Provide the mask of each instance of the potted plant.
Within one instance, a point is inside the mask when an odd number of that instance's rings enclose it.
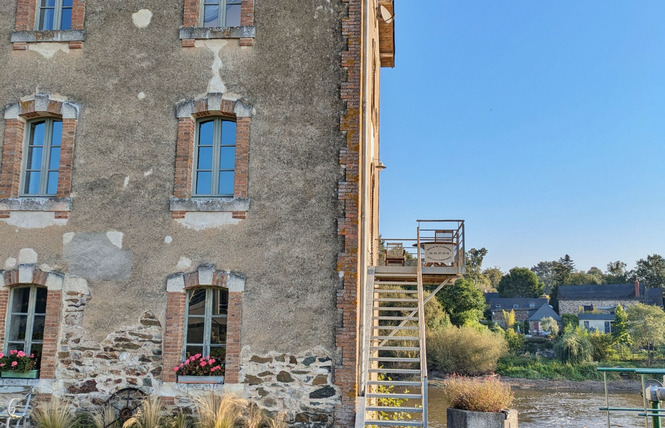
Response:
[[[173,368],[177,375],[179,383],[223,383],[224,379],[225,367],[223,362],[209,356],[204,357],[202,354],[195,354]]]
[[[0,376],[4,378],[21,378],[36,379],[39,371],[35,368],[37,363],[34,355],[27,356],[22,350],[11,350],[7,356],[0,352]]]
[[[471,378],[454,375],[443,382],[444,390],[443,394],[449,405],[447,412],[447,427],[452,428],[469,428],[473,427],[502,428],[518,428],[518,415],[516,410],[509,409],[514,397],[510,385],[500,381],[497,377]]]

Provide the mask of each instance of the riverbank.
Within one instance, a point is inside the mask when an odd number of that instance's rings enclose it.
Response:
[[[556,391],[587,392],[601,393],[604,392],[604,383],[601,381],[588,380],[580,381],[562,380],[540,379],[531,379],[517,378],[501,377],[501,380],[509,384],[515,389],[526,389]],[[633,380],[613,380],[608,382],[608,388],[609,392],[636,392],[641,391],[641,382]],[[430,381],[430,386],[440,387],[445,377],[438,376]]]

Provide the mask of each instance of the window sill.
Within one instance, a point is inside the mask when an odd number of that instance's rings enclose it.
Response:
[[[85,40],[85,35],[84,30],[63,30],[41,31],[34,30],[36,31],[18,31],[12,32],[10,41],[13,43],[27,43],[50,42],[81,42]]]
[[[55,197],[20,197],[18,198],[10,198],[0,199],[0,211],[33,211],[56,212],[71,212],[72,198],[68,197],[63,197],[59,198]]]
[[[202,198],[170,198],[170,211],[191,212],[245,212],[249,210],[250,199],[246,198],[217,198],[206,197]]]
[[[180,27],[179,37],[181,40],[196,39],[230,39],[253,38],[255,37],[255,26],[239,26],[235,27],[217,27],[213,28],[205,27]]]

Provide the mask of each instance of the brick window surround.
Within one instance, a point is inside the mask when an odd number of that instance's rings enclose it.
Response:
[[[228,289],[228,304],[225,372],[225,383],[238,383],[241,341],[242,298],[246,279],[240,275],[230,272],[215,270],[214,265],[200,265],[197,271],[170,275],[167,280],[167,303],[163,358],[164,363],[163,382],[175,382],[178,378],[173,368],[182,361],[183,349],[183,340],[185,324],[185,315],[186,295],[188,290],[199,287],[219,287]]]
[[[71,207],[71,189],[73,162],[73,154],[76,128],[80,107],[75,103],[55,99],[47,94],[39,94],[6,107],[4,112],[5,128],[2,152],[2,161],[0,165],[0,218],[8,218],[11,211],[44,211],[55,212],[55,218],[68,218]],[[62,119],[62,129],[59,174],[56,196],[19,197],[23,164],[23,152],[25,144],[25,135],[29,121],[34,119],[48,117]]]
[[[178,126],[176,148],[174,195],[170,202],[170,208],[174,219],[184,218],[186,212],[231,212],[233,217],[237,219],[244,219],[249,208],[248,189],[249,163],[249,141],[250,121],[253,110],[250,106],[239,100],[229,100],[223,98],[223,94],[215,93],[199,99],[178,104],[176,108],[176,115],[178,119]],[[193,165],[197,120],[203,117],[218,116],[236,120],[236,148],[234,193],[232,198],[226,197],[192,197]]]
[[[71,29],[67,30],[40,31],[36,29],[37,9],[39,0],[17,0],[15,28],[11,35],[11,40],[14,50],[27,50],[28,43],[49,42],[64,42],[68,43],[70,49],[78,49],[82,48],[85,37],[84,28],[85,0],[73,0],[72,8]]]
[[[255,34],[254,19],[254,0],[242,0],[241,7],[240,27],[232,27],[206,28],[200,26],[201,8],[202,0],[184,0],[183,25],[180,30],[179,36],[182,42],[182,47],[195,47],[195,39],[239,39],[239,46],[252,46],[254,41]]]
[[[6,320],[10,294],[12,288],[18,286],[35,285],[47,288],[47,301],[40,373],[40,379],[55,379],[57,345],[60,321],[60,311],[62,303],[62,290],[64,279],[64,275],[55,271],[47,272],[40,270],[32,264],[22,264],[14,269],[0,272],[0,350],[5,348]]]

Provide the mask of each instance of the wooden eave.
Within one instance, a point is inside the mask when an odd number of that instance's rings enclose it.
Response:
[[[395,57],[394,18],[391,21],[389,24],[384,21],[381,16],[380,9],[381,6],[385,7],[390,13],[394,17],[394,4],[394,0],[379,0],[377,13],[379,37],[379,47],[381,66],[384,67],[394,67],[395,63]]]

